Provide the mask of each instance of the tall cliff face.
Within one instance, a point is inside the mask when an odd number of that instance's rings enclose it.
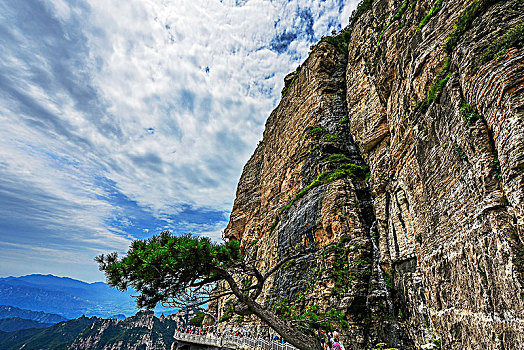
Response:
[[[524,56],[523,43],[524,5],[523,1],[496,1],[442,2],[442,8],[421,28],[406,23],[422,23],[432,3],[418,2],[399,18],[407,24],[400,29],[394,23],[382,32],[382,41],[378,44],[377,29],[384,28],[384,12],[393,19],[400,3],[382,1],[375,5],[372,12],[362,17],[354,31],[352,41],[361,43],[360,47],[350,45],[349,59],[352,67],[347,70],[347,98],[351,132],[371,170],[371,185],[380,236],[380,262],[392,274],[412,339],[420,339],[420,329],[424,328],[424,313],[428,310],[434,331],[448,348],[518,348],[524,337],[523,232],[524,80]],[[512,35],[519,35],[520,39],[503,47]]]
[[[418,0],[366,1],[361,7],[355,19],[345,33],[317,44],[306,61],[286,79],[282,101],[268,119],[262,141],[245,167],[225,237],[239,239],[244,247],[259,258],[262,270],[272,266],[288,252],[304,245],[313,249],[307,257],[288,264],[278,273],[260,299],[286,317],[301,314],[330,315],[344,336],[347,349],[364,349],[380,341],[399,347],[414,348],[438,338],[445,349],[515,349],[524,343],[524,47],[524,4],[521,0],[433,1]],[[343,51],[347,39],[348,53]]]

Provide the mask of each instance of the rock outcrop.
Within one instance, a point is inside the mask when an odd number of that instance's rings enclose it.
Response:
[[[160,318],[155,317],[153,311],[141,311],[134,316],[127,318],[121,322],[116,319],[99,319],[81,332],[67,348],[73,350],[95,350],[99,349],[110,350],[137,350],[141,349],[160,350],[170,349],[174,341],[173,334],[177,327],[177,323],[169,316],[164,318],[163,314]]]
[[[329,322],[341,332],[346,349],[367,349],[379,342],[404,349],[417,349],[437,338],[445,349],[518,349],[524,341],[524,1],[518,0],[483,0],[459,2],[447,0],[367,0],[362,3],[343,32],[314,46],[308,59],[286,79],[282,100],[267,120],[263,139],[244,168],[226,235],[227,239],[238,239],[248,252],[257,258],[263,271],[276,264],[282,257],[301,246],[312,249],[309,255],[283,266],[259,299],[288,319],[308,314],[320,318],[329,315]],[[227,299],[217,304],[220,319],[226,314]],[[235,322],[260,326],[255,319],[239,317]]]
[[[185,327],[199,309],[186,310],[188,311],[179,310],[176,314],[166,316],[155,317],[154,311],[141,311],[134,315],[123,320],[113,319],[104,319],[96,317],[88,318],[84,316],[77,319],[61,322],[43,330],[34,328],[8,332],[0,332],[0,350],[38,349],[55,350],[59,349],[84,350],[140,350],[144,349],[157,350],[171,349],[175,341],[173,334],[178,327]]]

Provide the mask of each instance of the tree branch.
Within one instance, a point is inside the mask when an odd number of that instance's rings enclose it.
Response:
[[[225,278],[235,296],[243,303],[247,306],[249,310],[269,325],[286,340],[293,345],[301,349],[310,350],[318,350],[319,345],[317,340],[304,334],[297,332],[291,325],[277,317],[274,313],[264,308],[249,296],[243,293],[231,275],[224,275]]]
[[[220,281],[223,279],[218,277],[215,277],[211,278],[207,278],[203,279],[198,282],[191,282],[189,285],[190,288],[199,288],[208,284]]]
[[[233,295],[233,292],[229,291],[227,292],[221,293],[217,295],[207,297],[200,300],[188,301],[182,301],[174,299],[170,301],[164,301],[160,304],[165,307],[177,308],[184,309],[188,309],[198,307],[210,302],[215,301],[221,298]]]

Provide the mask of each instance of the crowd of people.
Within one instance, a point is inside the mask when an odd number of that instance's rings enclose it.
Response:
[[[322,348],[321,350],[345,350],[341,342],[340,344],[340,337],[338,332],[328,332],[322,330],[314,333],[320,340]],[[286,343],[285,339],[276,335],[272,335],[274,336],[269,336],[269,341],[275,341],[283,344]]]
[[[321,330],[314,333],[320,339],[322,350],[345,350],[341,342],[340,344],[340,337],[338,332],[329,332]],[[269,340],[279,342],[283,344],[286,343],[285,339],[277,335],[269,336]]]
[[[205,336],[209,335],[213,336],[218,337],[222,336],[222,334],[218,329],[216,326],[206,326],[202,327],[193,326],[189,326],[185,327],[177,328],[178,333],[183,333],[201,335]]]
[[[202,327],[192,326],[182,327],[177,329],[178,332],[213,337],[221,337],[224,335],[231,335],[239,337],[253,337],[250,332],[243,329],[232,329],[220,331],[216,326],[204,326]],[[322,350],[344,350],[343,346],[340,342],[340,338],[338,332],[333,332],[322,331],[315,333],[319,338],[322,346]],[[253,338],[265,339],[271,342],[276,342],[284,344],[286,343],[285,339],[276,334],[274,335],[263,336],[259,335]]]
[[[216,326],[205,326],[201,327],[193,326],[186,326],[188,327],[177,328],[177,331],[181,333],[193,334],[207,336],[211,336],[220,337],[224,335],[231,335],[240,337],[251,336],[250,332],[242,329],[233,329],[220,331]]]

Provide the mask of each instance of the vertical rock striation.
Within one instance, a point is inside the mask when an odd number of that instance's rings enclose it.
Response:
[[[420,344],[433,332],[445,349],[516,348],[523,342],[524,291],[522,275],[522,242],[523,154],[524,51],[522,47],[522,24],[524,20],[524,3],[520,1],[475,1],[461,2],[443,1],[440,9],[423,27],[417,26],[430,11],[431,3],[423,1],[407,1],[409,8],[395,24],[385,27],[388,13],[391,19],[402,5],[400,1],[379,1],[355,26],[351,42],[361,45],[350,45],[347,79],[347,97],[351,132],[371,170],[371,183],[380,236],[380,264],[391,273],[410,337]],[[499,58],[481,59],[491,44],[521,25],[520,49],[510,47],[497,53]]]

